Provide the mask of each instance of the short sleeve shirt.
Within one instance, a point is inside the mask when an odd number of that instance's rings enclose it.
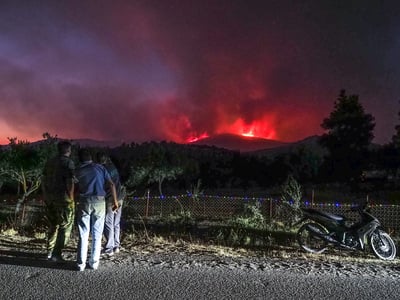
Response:
[[[62,156],[57,156],[51,159],[46,163],[43,173],[43,177],[42,184],[44,185],[46,193],[52,195],[63,195],[68,194],[68,184],[70,184],[74,181],[74,177],[75,167],[74,162],[68,156],[60,155]]]
[[[117,194],[117,198],[120,199],[121,199],[121,186],[120,177],[117,169],[113,163],[108,163],[103,166],[107,169],[115,186]],[[108,187],[106,190],[107,194],[106,196],[108,199],[113,197],[112,196],[111,191]]]
[[[105,188],[106,182],[112,180],[110,175],[106,168],[99,164],[91,162],[85,162],[78,167],[76,171],[76,175],[78,182],[79,194],[81,197],[102,196],[106,196],[106,192]]]

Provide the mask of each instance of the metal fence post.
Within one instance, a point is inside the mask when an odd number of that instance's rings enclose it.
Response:
[[[147,219],[148,217],[149,203],[149,196],[150,192],[148,188],[147,195],[146,208],[146,210],[145,215]]]

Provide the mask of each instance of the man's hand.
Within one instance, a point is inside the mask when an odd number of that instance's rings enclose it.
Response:
[[[117,201],[115,202],[114,203],[114,204],[112,208],[112,211],[115,213],[118,211],[119,205]]]

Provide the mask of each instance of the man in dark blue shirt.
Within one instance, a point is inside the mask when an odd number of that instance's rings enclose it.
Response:
[[[88,149],[80,149],[79,154],[80,165],[76,171],[76,175],[78,182],[79,198],[77,208],[77,221],[79,232],[79,237],[77,257],[77,262],[78,270],[82,271],[86,268],[86,264],[88,249],[89,233],[92,232],[91,256],[90,254],[89,266],[96,271],[99,265],[101,248],[101,243],[104,225],[105,214],[106,204],[105,206],[106,184],[110,189],[114,204],[113,209],[118,210],[118,201],[114,184],[107,170],[102,165],[94,163],[91,155]]]

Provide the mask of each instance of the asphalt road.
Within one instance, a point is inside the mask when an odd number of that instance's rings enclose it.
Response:
[[[6,257],[0,257],[0,300],[37,299],[192,299],[348,299],[400,299],[400,280],[392,277],[347,276],[331,274],[318,275],[302,274],[298,272],[292,272],[290,268],[283,270],[244,270],[227,266],[223,268],[212,268],[198,267],[177,269],[165,268],[154,266],[147,267],[128,264],[102,264],[97,271],[89,270],[82,272],[75,271],[73,262],[65,264],[56,264],[41,260]]]

